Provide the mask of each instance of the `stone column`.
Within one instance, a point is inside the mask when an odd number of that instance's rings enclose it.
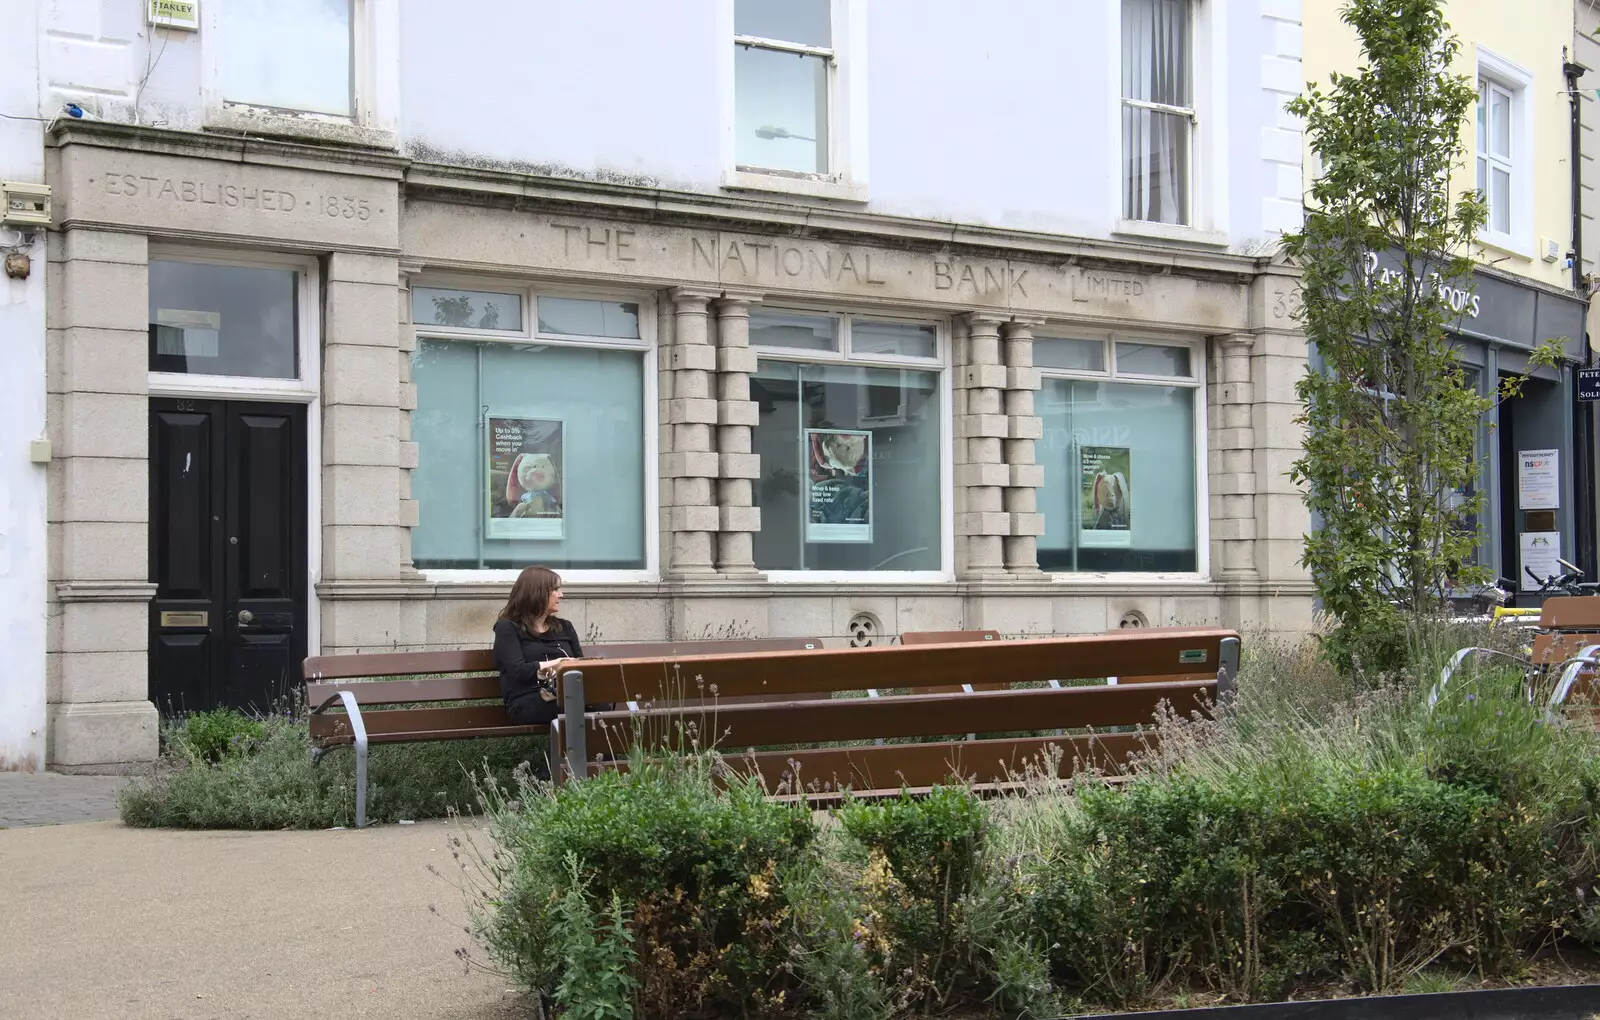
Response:
[[[749,345],[749,307],[758,297],[727,292],[717,304],[718,333],[717,370],[718,527],[715,569],[725,575],[750,577],[758,574],[753,559],[753,533],[760,529],[760,511],[753,501],[753,486],[760,476],[759,455],[752,452],[752,430],[758,420],[758,405],[750,399],[750,376],[756,369],[756,355]]]
[[[417,389],[410,372],[415,336],[410,324],[398,258],[335,251],[328,257],[324,305],[322,486],[322,582],[347,592],[371,581],[394,583],[416,574],[411,564],[411,529],[418,521],[417,503],[411,498],[410,468],[416,464],[417,447],[406,441],[408,460],[402,461],[402,437],[409,441],[410,413],[417,407]],[[369,601],[339,595],[322,601],[324,653],[351,652],[381,645],[388,648],[422,647],[426,641],[420,621],[407,616],[413,605],[394,599]]]
[[[53,458],[47,469],[49,612],[46,676],[46,761],[61,771],[114,772],[157,757],[157,711],[148,698],[149,602],[155,592],[149,578],[148,350],[148,246],[141,235],[74,229],[52,237],[47,268],[47,420]]]
[[[1224,581],[1254,581],[1260,577],[1255,555],[1257,478],[1255,464],[1256,431],[1253,422],[1255,392],[1251,377],[1251,357],[1257,338],[1253,333],[1220,335],[1212,338],[1209,396],[1215,422],[1209,434],[1211,550],[1215,576]]]
[[[680,287],[670,292],[674,305],[674,342],[663,351],[671,377],[671,391],[662,390],[661,422],[670,427],[670,446],[663,453],[662,479],[671,486],[667,531],[672,536],[666,573],[672,577],[703,576],[715,573],[716,537],[720,529],[716,487],[721,471],[712,433],[718,422],[718,404],[711,387],[717,360],[716,351],[710,344],[708,305],[720,292]]]
[[[1001,362],[1000,319],[991,313],[971,313],[963,317],[963,336],[958,342],[956,429],[957,486],[964,492],[957,521],[957,533],[965,542],[965,557],[960,569],[964,578],[1005,577],[1003,540],[1011,534],[1011,519],[1005,507],[1004,492],[1012,477],[1003,450],[1011,429],[1003,407],[1007,370]]]
[[[1253,399],[1251,405],[1254,436],[1256,539],[1256,564],[1264,582],[1309,585],[1309,574],[1300,564],[1304,537],[1310,529],[1310,515],[1300,488],[1289,477],[1290,466],[1303,452],[1303,427],[1297,420],[1304,410],[1295,388],[1308,366],[1308,344],[1295,315],[1300,303],[1299,273],[1287,266],[1275,265],[1256,279],[1252,289],[1252,319],[1256,340],[1250,352]]]
[[[1035,446],[1042,433],[1042,422],[1035,410],[1035,395],[1041,386],[1040,372],[1033,366],[1033,328],[1044,320],[1015,318],[1003,325],[1005,377],[1004,408],[1007,424],[1007,436],[1003,444],[1004,461],[1009,475],[1003,497],[1003,508],[1009,516],[1010,532],[1003,540],[1003,560],[1006,571],[1013,575],[1039,575],[1037,542],[1044,529],[1044,519],[1037,506],[1037,489],[1042,486],[1042,467],[1037,463]]]

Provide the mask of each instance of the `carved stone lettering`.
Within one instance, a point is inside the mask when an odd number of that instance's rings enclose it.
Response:
[[[833,285],[848,283],[864,286],[884,286],[889,282],[882,274],[881,263],[874,264],[874,253],[804,244],[690,236],[690,259],[697,267],[715,272],[725,282],[750,283],[799,283],[809,285]]]
[[[1098,298],[1111,299],[1129,299],[1142,297],[1145,293],[1146,283],[1144,279],[1133,276],[1112,275],[1085,270],[1076,278],[1073,296],[1074,301],[1085,302]]]
[[[175,203],[278,213],[302,212],[307,215],[365,222],[384,210],[374,208],[370,200],[364,197],[331,193],[304,196],[288,189],[261,187],[188,178],[113,172],[104,175],[102,189],[107,196],[157,203]]]
[[[987,263],[978,266],[951,258],[934,257],[932,263],[934,288],[938,291],[954,291],[958,296],[971,295],[994,301],[1028,297],[1025,282],[1029,270]]]

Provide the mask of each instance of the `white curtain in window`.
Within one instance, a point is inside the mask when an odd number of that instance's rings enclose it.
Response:
[[[1186,116],[1149,110],[1123,104],[1125,215],[1131,219],[1183,224],[1189,221],[1189,176],[1190,120]],[[1189,0],[1123,0],[1123,98],[1187,109],[1191,107],[1190,30]]]

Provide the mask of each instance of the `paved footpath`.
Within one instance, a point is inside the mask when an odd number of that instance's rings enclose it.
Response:
[[[468,974],[454,952],[469,945],[458,869],[446,841],[457,825],[440,821],[353,831],[267,832],[140,830],[109,821],[0,830],[0,1016],[48,1020],[212,1020],[284,1020],[323,1016],[427,1018],[431,1020],[509,1020],[533,1016],[532,1006],[501,978],[476,969]]]
[[[95,822],[117,817],[117,794],[128,780],[127,776],[64,776],[56,772],[0,772],[0,829],[12,829],[25,825],[59,825],[69,822]]]

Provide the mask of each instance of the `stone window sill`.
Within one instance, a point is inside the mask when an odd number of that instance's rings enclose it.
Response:
[[[207,110],[204,126],[207,131],[251,134],[312,142],[335,143],[389,150],[398,149],[398,139],[395,133],[360,126],[349,119],[309,113],[303,114],[235,105],[225,105]]]
[[[1205,230],[1190,226],[1138,220],[1117,219],[1112,234],[1217,247],[1227,247],[1228,241],[1226,233],[1221,231]]]
[[[728,190],[746,190],[778,193],[839,201],[863,203],[867,201],[867,189],[865,185],[843,180],[740,169],[724,172],[723,187]]]

